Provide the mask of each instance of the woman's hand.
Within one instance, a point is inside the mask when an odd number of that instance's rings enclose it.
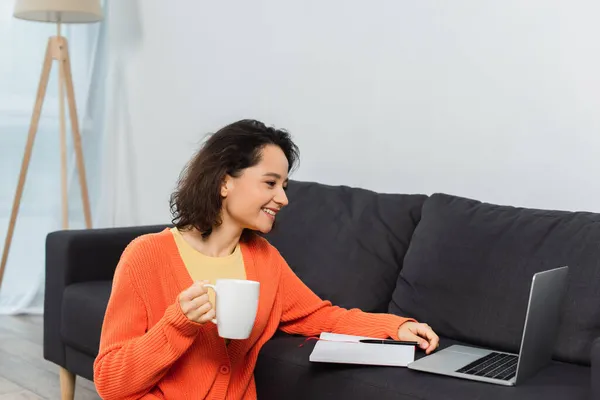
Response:
[[[203,285],[209,281],[203,281],[201,282],[196,282],[188,288],[181,292],[178,297],[179,304],[183,312],[189,320],[201,324],[203,324],[215,318],[215,311],[211,303],[210,303],[206,288]]]
[[[416,341],[421,349],[425,350],[426,354],[429,354],[439,346],[439,338],[428,324],[409,321],[401,325],[398,331],[398,336],[400,340],[407,341]]]

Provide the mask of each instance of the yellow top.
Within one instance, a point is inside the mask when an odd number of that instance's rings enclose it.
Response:
[[[246,279],[246,274],[241,249],[239,243],[236,247],[233,253],[224,257],[213,257],[205,255],[200,252],[187,243],[177,228],[173,227],[171,229],[181,257],[193,281],[198,281],[207,280],[214,285],[217,279]],[[215,293],[212,289],[208,289],[208,294],[210,302],[216,307],[215,298]]]

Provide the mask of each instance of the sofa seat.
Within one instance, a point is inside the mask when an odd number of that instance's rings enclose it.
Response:
[[[554,362],[535,376],[515,387],[506,387],[413,371],[406,368],[365,366],[336,364],[311,363],[308,358],[316,342],[310,340],[302,347],[297,347],[304,342],[305,338],[287,335],[281,333],[265,344],[259,356],[255,376],[259,398],[309,399],[313,400],[326,399],[415,399],[424,400],[435,399],[454,400],[475,399],[498,400],[574,400],[590,398],[590,367]],[[453,344],[464,344],[450,339],[442,338],[440,348],[448,347]],[[418,350],[418,359],[425,354]]]
[[[62,306],[61,335],[65,344],[83,353],[95,358],[98,353],[101,330],[105,312],[111,292],[112,281],[91,281],[68,285],[65,289]]]

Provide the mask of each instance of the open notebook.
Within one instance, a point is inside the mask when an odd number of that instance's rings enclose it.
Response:
[[[415,353],[415,346],[400,345],[370,344],[360,343],[359,340],[364,339],[374,339],[369,337],[336,334],[323,332],[318,340],[309,358],[310,362],[340,363],[369,365],[406,367],[410,363],[414,361]]]

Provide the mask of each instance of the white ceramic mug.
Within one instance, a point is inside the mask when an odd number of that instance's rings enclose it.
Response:
[[[216,285],[205,284],[204,287],[211,288],[216,292],[216,318],[211,321],[217,325],[219,336],[228,339],[245,339],[249,337],[253,327],[257,312],[258,307],[260,283],[255,281],[232,279],[216,279]]]

